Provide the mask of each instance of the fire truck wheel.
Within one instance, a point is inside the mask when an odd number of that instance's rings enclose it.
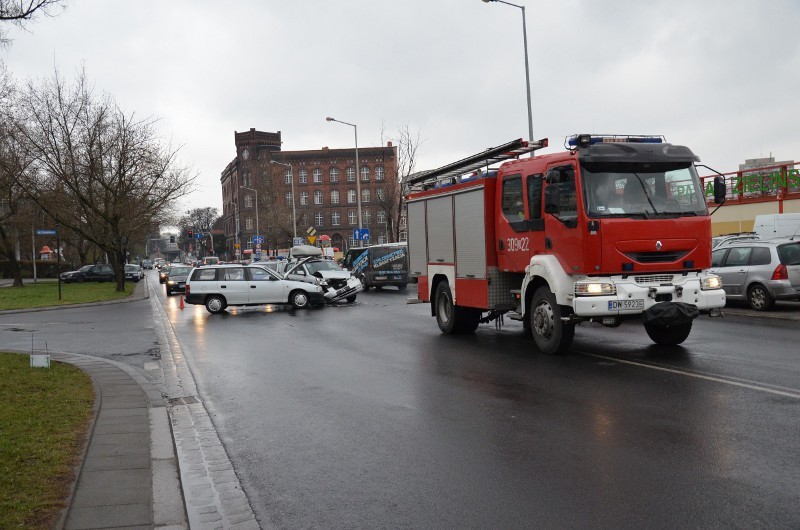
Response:
[[[456,312],[448,282],[443,281],[438,284],[436,291],[435,300],[436,315],[437,323],[441,331],[446,334],[450,334],[457,333],[456,328]]]
[[[666,327],[649,324],[645,324],[645,329],[648,335],[656,344],[668,346],[674,346],[683,343],[688,337],[691,331],[692,326],[692,322],[676,326]]]
[[[451,291],[448,282],[444,281],[437,285],[435,301],[437,323],[441,331],[446,334],[461,334],[472,333],[478,327],[481,313],[478,309],[459,307],[454,305]]]
[[[574,324],[564,323],[561,319],[564,314],[562,307],[557,304],[554,294],[545,285],[535,291],[531,304],[530,313],[530,326],[534,341],[538,349],[543,353],[552,355],[565,353],[570,347],[574,337]]]

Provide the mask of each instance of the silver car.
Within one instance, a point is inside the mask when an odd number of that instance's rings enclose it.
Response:
[[[800,240],[779,239],[740,241],[722,245],[712,251],[712,266],[710,271],[720,276],[728,300],[746,300],[754,310],[761,311],[772,309],[776,300],[800,299]]]

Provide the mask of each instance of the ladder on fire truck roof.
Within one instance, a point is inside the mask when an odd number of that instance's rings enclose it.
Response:
[[[518,139],[468,157],[458,161],[424,173],[407,181],[408,189],[430,189],[438,185],[456,183],[458,177],[496,163],[519,157],[523,154],[531,152],[548,146],[548,140],[544,139],[534,142]]]

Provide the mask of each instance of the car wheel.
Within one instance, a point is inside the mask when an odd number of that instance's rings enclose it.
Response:
[[[405,292],[407,288],[407,284],[401,284],[397,286],[399,292]]]
[[[172,295],[172,290],[168,288],[166,290],[166,294],[168,297]]]
[[[212,295],[207,297],[205,303],[206,308],[210,313],[215,314],[221,313],[226,308],[226,302],[223,296],[217,295]]]
[[[302,290],[295,290],[290,295],[290,302],[294,309],[301,309],[305,308],[309,306],[310,302],[307,292]]]
[[[354,303],[357,298],[357,296],[355,293],[354,295],[348,296],[345,300],[349,303]]]
[[[530,326],[534,341],[539,350],[543,353],[552,355],[565,353],[570,347],[574,337],[575,326],[564,322],[560,319],[565,315],[562,306],[558,305],[554,295],[545,285],[535,290],[530,309]]]
[[[774,305],[774,300],[767,289],[763,285],[755,284],[748,289],[748,301],[750,304],[751,308],[757,311],[763,311],[771,309]]]
[[[688,337],[692,328],[692,322],[675,326],[666,327],[650,324],[643,325],[648,335],[656,344],[670,346],[675,346],[684,342]]]

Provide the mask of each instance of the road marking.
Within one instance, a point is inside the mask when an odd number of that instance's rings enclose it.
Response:
[[[793,389],[787,389],[788,391],[784,391],[765,387],[764,383],[760,383],[752,381],[748,382],[743,382],[747,380],[736,380],[722,376],[717,376],[707,375],[641,362],[622,359],[581,351],[573,350],[582,355],[635,366],[701,379],[740,387],[790,398],[800,399],[800,392]]]

